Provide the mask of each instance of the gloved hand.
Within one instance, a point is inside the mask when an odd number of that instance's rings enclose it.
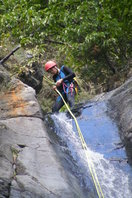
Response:
[[[56,83],[56,87],[58,87],[62,84],[63,80],[64,79],[59,79]]]
[[[54,84],[53,89],[55,92],[57,88]]]

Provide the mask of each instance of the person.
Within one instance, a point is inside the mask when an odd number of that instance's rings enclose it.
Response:
[[[75,73],[69,68],[63,65],[60,69],[58,67],[56,62],[51,60],[47,62],[46,61],[45,67],[45,71],[49,72],[52,76],[55,83],[55,86],[53,86],[54,91],[55,90],[57,89],[62,95],[64,99],[69,105],[72,109],[74,107],[75,99],[75,94],[76,94],[75,90],[74,81]],[[62,100],[61,96],[58,96],[52,108],[52,113],[59,112],[59,111],[62,107],[64,104],[63,100]]]

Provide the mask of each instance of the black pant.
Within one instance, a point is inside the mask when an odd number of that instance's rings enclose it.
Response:
[[[69,105],[71,107],[73,107],[75,102],[75,91],[74,88],[71,94],[71,92],[65,93],[61,93],[64,99]],[[61,96],[58,96],[55,103],[54,104],[52,110],[53,113],[58,112],[59,112],[59,111],[64,104],[63,100],[62,100]]]

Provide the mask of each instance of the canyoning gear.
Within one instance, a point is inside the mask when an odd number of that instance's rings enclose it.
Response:
[[[69,93],[70,92],[71,94],[71,96],[74,88],[74,86],[72,82],[68,87],[65,83],[62,83],[63,87],[64,94],[65,93]]]
[[[54,76],[53,78],[56,83],[56,80],[57,80],[58,82],[59,77],[63,79],[63,84],[62,82],[63,86],[63,90],[65,86],[67,86],[65,81],[68,80],[71,82],[73,82],[75,91],[76,93],[77,94],[80,89],[79,83],[78,82],[76,78],[74,72],[73,74],[72,70],[63,65],[60,70],[59,74],[58,79],[56,79],[55,78]],[[62,73],[63,71],[63,75]]]
[[[78,82],[75,76],[73,79],[73,81],[76,94],[80,91],[80,87]]]
[[[45,71],[47,71],[52,68],[56,66],[57,64],[53,61],[48,61],[45,65]]]
[[[59,71],[58,69],[58,73],[53,76],[53,80],[56,82],[61,79],[62,79],[62,84],[61,82],[60,86],[57,86],[57,90],[59,90],[65,99],[67,103],[68,102],[71,108],[72,107],[74,106],[74,104],[76,91],[75,93],[75,90],[73,77],[74,79],[75,75],[72,71],[72,70],[63,65],[60,69]],[[52,109],[53,113],[54,112],[60,111],[58,110],[64,105],[63,101],[59,95]]]
[[[60,69],[59,72],[55,75],[53,77],[54,82],[56,82],[61,79],[63,79],[63,80],[62,84],[58,87],[57,88],[60,92],[64,92],[63,86],[64,88],[64,86],[68,88],[69,88],[71,83],[73,82],[73,77],[74,79],[75,75],[72,71],[72,70],[63,65]],[[68,92],[68,89],[67,90]]]

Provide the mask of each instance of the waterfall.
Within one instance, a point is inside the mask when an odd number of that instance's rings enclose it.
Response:
[[[91,150],[87,144],[88,148],[88,151],[87,149],[89,162],[93,161],[92,162],[94,165],[95,170],[105,198],[132,198],[132,191],[130,187],[132,183],[132,181],[129,173],[122,168],[119,164],[115,164],[113,163],[109,160],[105,158],[103,154],[99,153],[96,151]],[[54,122],[56,130],[55,130],[57,135],[61,138],[62,143],[63,143],[68,146],[65,147],[64,145],[63,149],[68,149],[69,152],[75,162],[77,167],[75,175],[80,179],[80,184],[86,188],[87,189],[91,188],[95,188],[94,187],[89,170],[88,165],[86,158],[85,152],[82,148],[82,146],[79,138],[77,133],[73,128],[73,120],[68,118],[65,113],[58,113],[60,114],[55,114],[51,116]],[[92,192],[96,190],[92,189]]]

